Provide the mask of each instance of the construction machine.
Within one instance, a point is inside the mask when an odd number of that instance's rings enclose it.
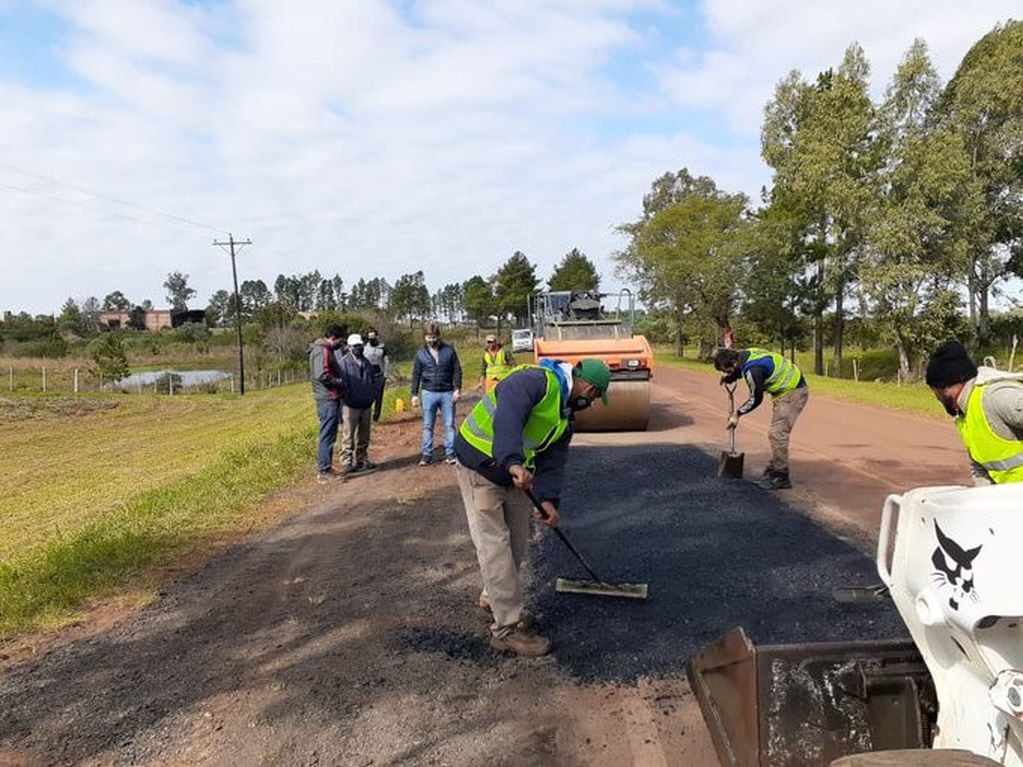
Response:
[[[597,402],[590,408],[577,414],[574,425],[578,431],[617,431],[646,430],[650,414],[650,389],[653,372],[653,351],[645,336],[634,334],[635,302],[631,292],[626,289],[616,293],[601,293],[594,291],[556,291],[542,292],[530,297],[529,311],[534,327],[534,360],[557,359],[573,363],[588,357],[603,360],[611,370],[608,405]]]
[[[913,642],[872,642],[755,646],[741,629],[731,631],[689,659],[686,669],[722,765],[727,767],[901,765],[1023,765],[1023,590],[1016,578],[1019,542],[1023,540],[1023,484],[1009,484],[986,487],[924,487],[885,499],[876,558],[879,575],[909,631]]]

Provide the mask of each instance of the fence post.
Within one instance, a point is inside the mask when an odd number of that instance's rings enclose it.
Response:
[[[278,369],[277,380],[277,387],[281,386],[281,371],[282,370]]]
[[[73,392],[78,395],[79,391],[79,369],[75,367],[74,371],[73,386]]]
[[[138,393],[141,395],[143,392],[143,386],[141,374],[140,374],[137,382],[138,386]]]
[[[168,375],[169,389],[169,393],[172,397],[174,393],[173,378],[173,374],[169,374],[171,375]]]
[[[858,382],[859,378],[858,377],[858,368],[857,359],[853,357],[852,364],[853,366],[854,380]]]
[[[44,366],[42,369],[42,391],[45,393],[47,389],[47,382],[46,369]]]
[[[14,392],[14,375],[13,366],[9,366],[9,391]]]
[[[233,373],[229,375],[230,383],[230,392],[233,394],[235,390],[234,381],[234,377]]]

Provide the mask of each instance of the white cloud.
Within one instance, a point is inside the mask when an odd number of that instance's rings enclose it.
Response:
[[[0,80],[0,308],[55,311],[67,296],[103,295],[114,290],[163,304],[162,281],[172,269],[189,273],[201,299],[230,283],[229,261],[210,241],[229,232],[255,241],[238,260],[241,280],[317,269],[352,280],[424,269],[431,287],[493,271],[517,248],[539,264],[542,277],[573,246],[584,250],[610,279],[617,224],[634,219],[653,178],[684,166],[715,178],[723,188],[754,194],[768,179],[756,143],[760,111],[776,80],[794,66],[811,72],[838,61],[847,42],[858,38],[879,70],[893,63],[917,33],[926,36],[946,76],[975,38],[995,22],[977,11],[937,14],[926,29],[914,30],[913,17],[868,3],[867,10],[846,9],[833,22],[808,1],[782,18],[765,3],[710,3],[704,8],[713,43],[706,50],[668,50],[652,45],[652,17],[673,19],[676,9],[648,0],[499,0],[484,4],[448,0],[409,3],[411,16],[382,0],[237,1],[234,5],[195,6],[163,0],[67,2],[53,6],[69,23],[63,61],[84,86],[38,87]],[[709,137],[693,106],[730,119],[749,132],[745,139]],[[670,99],[651,80],[635,90],[613,80],[606,69],[628,58],[635,76],[659,70]],[[99,199],[67,184],[137,203],[141,209]],[[158,215],[154,209],[212,226],[211,231]],[[65,182],[58,185],[17,171],[17,167]]]
[[[964,3],[959,0],[905,0],[895,3],[884,0],[862,0],[856,3],[821,2],[817,0],[790,0],[782,5],[774,0],[705,0],[702,7],[712,39],[700,52],[684,46],[676,51],[676,62],[659,67],[664,90],[681,105],[725,113],[736,131],[751,135],[758,134],[765,103],[772,97],[775,84],[794,68],[811,80],[819,72],[838,65],[848,44],[859,42],[872,65],[872,84],[875,95],[882,94],[897,65],[916,37],[927,40],[931,56],[941,75],[948,80],[971,45],[996,24],[1021,13],[1018,0],[989,0],[983,3]]]

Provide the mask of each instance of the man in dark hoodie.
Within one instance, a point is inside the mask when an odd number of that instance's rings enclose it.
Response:
[[[364,340],[359,333],[348,335],[346,352],[339,359],[342,383],[345,394],[342,409],[341,475],[358,472],[363,473],[376,469],[376,465],[369,461],[368,456],[373,409],[377,389],[375,372],[364,352]]]
[[[310,377],[320,425],[318,440],[317,462],[318,482],[325,483],[342,477],[332,469],[333,450],[337,437],[341,404],[344,392],[340,367],[333,353],[343,343],[348,330],[344,325],[333,323],[324,328],[324,336],[311,343],[309,351]]]

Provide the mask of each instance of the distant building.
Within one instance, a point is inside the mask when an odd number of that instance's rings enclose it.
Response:
[[[206,316],[204,310],[190,310],[176,311],[169,309],[151,309],[144,312],[145,329],[150,332],[156,332],[167,329],[175,328],[187,322],[205,323]],[[99,318],[100,323],[111,329],[119,329],[128,327],[131,314],[129,311],[118,310],[100,311]]]

